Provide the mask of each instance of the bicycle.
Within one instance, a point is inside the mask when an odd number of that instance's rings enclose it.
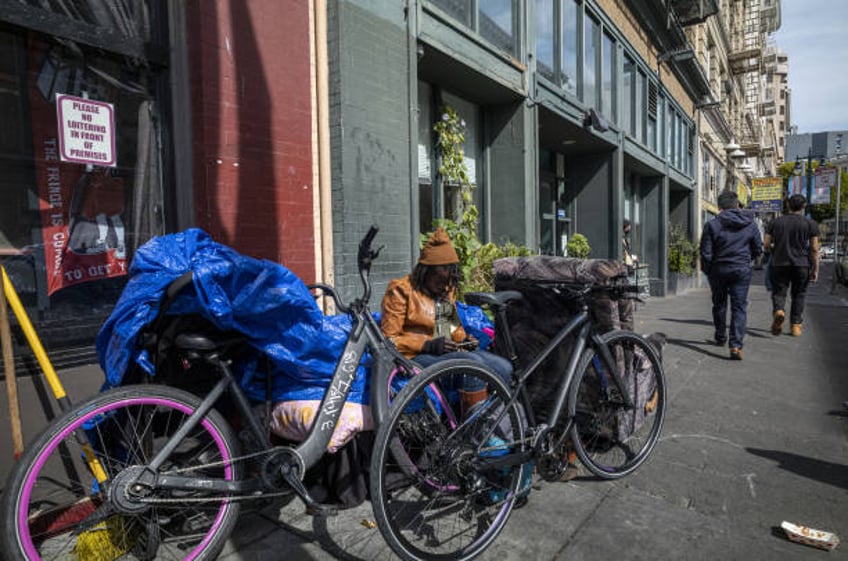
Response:
[[[461,359],[439,362],[412,379],[393,401],[390,415],[378,428],[372,455],[370,490],[372,506],[380,530],[395,553],[406,560],[471,559],[484,551],[503,529],[516,503],[529,493],[533,469],[545,480],[558,481],[567,466],[570,448],[591,473],[603,479],[617,479],[633,472],[648,458],[656,444],[666,412],[665,380],[660,358],[648,340],[632,332],[616,330],[601,334],[588,312],[587,295],[603,291],[615,297],[629,297],[636,287],[619,286],[555,283],[549,288],[577,302],[579,310],[525,367],[520,369],[507,316],[508,307],[523,298],[520,291],[466,294],[466,303],[490,307],[496,318],[496,343],[516,367],[510,387],[483,366]],[[543,423],[528,395],[527,382],[554,352],[569,344],[567,367],[555,375],[559,382]],[[478,377],[488,388],[488,397],[469,411],[461,411],[451,391],[459,378]]]
[[[307,469],[319,460],[327,448],[365,351],[372,357],[371,411],[376,426],[386,417],[392,390],[400,379],[414,375],[417,366],[400,354],[386,338],[369,310],[371,265],[382,248],[370,248],[378,229],[373,225],[359,245],[358,264],[363,293],[347,305],[332,287],[321,284],[308,285],[321,297],[332,297],[338,310],[351,316],[352,327],[310,432],[300,444],[273,444],[258,407],[251,404],[234,375],[231,362],[244,350],[245,335],[201,330],[176,333],[173,342],[177,356],[207,373],[213,384],[200,395],[174,387],[151,383],[110,389],[74,407],[56,420],[27,448],[8,478],[0,511],[6,522],[0,534],[0,544],[8,559],[67,558],[212,559],[221,551],[239,516],[241,502],[297,495],[314,514],[335,515],[335,506],[316,503],[301,481]],[[190,270],[169,285],[155,322],[167,322],[167,307],[193,279]],[[246,429],[239,437],[228,419],[215,407],[226,392]],[[148,329],[146,348],[158,349],[162,323]]]

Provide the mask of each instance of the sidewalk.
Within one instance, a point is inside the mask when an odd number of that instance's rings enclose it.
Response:
[[[636,311],[637,332],[663,331],[669,339],[663,353],[669,391],[669,411],[661,439],[652,458],[633,476],[614,482],[599,481],[585,474],[571,483],[538,483],[527,507],[515,512],[502,535],[481,559],[504,561],[533,559],[586,560],[787,560],[821,559],[825,552],[785,540],[778,526],[784,520],[838,533],[844,542],[848,537],[848,417],[840,404],[848,398],[848,288],[841,287],[831,296],[829,271],[811,288],[802,338],[770,335],[770,294],[763,288],[761,272],[757,272],[750,293],[749,318],[743,362],[729,361],[728,350],[708,343],[712,336],[709,289],[694,289],[681,296],[650,299]],[[368,527],[373,518],[369,503],[327,519],[305,516],[303,506],[296,500],[282,509],[244,514],[222,558],[230,561],[274,559],[311,560],[347,559],[351,560],[394,559],[376,528]],[[846,558],[848,545],[842,543],[830,558]]]

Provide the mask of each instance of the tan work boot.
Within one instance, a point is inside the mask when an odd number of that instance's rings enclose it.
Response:
[[[459,391],[461,412],[462,417],[465,418],[474,406],[488,397],[488,392],[487,387],[476,391],[469,391],[461,390]]]
[[[782,328],[784,323],[785,317],[785,312],[782,310],[776,310],[773,315],[773,322],[771,328],[773,335],[780,335],[782,332]]]
[[[790,332],[792,336],[796,337],[800,337],[802,334],[802,327],[800,323],[796,324],[792,323],[790,327]]]

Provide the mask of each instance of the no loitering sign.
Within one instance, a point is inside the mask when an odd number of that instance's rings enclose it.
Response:
[[[63,94],[56,95],[60,156],[62,161],[110,167],[116,166],[114,104]]]

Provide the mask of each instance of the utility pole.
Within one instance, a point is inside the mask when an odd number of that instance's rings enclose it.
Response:
[[[837,288],[837,271],[840,265],[839,255],[840,256],[839,230],[841,215],[840,217],[841,203],[841,185],[842,167],[840,151],[841,147],[842,134],[838,134],[836,138],[835,160],[837,167],[837,190],[835,216],[834,239],[833,243],[834,247],[834,269],[832,279],[831,293],[835,295]]]
[[[812,146],[808,150],[808,154],[806,162],[805,172],[806,186],[806,216],[811,218],[811,198],[812,190],[811,186],[812,180]]]

